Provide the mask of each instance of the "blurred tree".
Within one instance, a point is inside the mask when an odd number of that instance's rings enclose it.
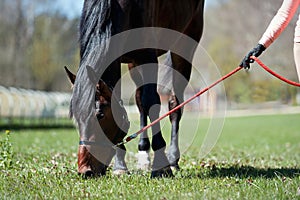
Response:
[[[209,53],[214,59],[214,61],[217,65],[222,75],[226,74],[233,70],[236,66],[237,61],[238,59],[234,53],[229,47],[232,43],[232,38],[228,37],[224,37],[220,36],[222,37],[217,38],[210,43],[207,49]],[[225,90],[228,101],[230,106],[230,102],[250,102],[250,89],[249,91],[250,81],[249,76],[246,72],[242,72],[237,76],[233,76],[228,79],[224,82]]]
[[[58,16],[40,15],[35,18],[35,28],[33,37],[32,42],[28,56],[28,60],[36,89],[52,90],[55,89],[66,89],[61,87],[61,81],[58,79],[62,78],[59,74],[64,72],[62,67],[66,64],[70,64],[75,65],[74,62],[78,60],[74,55],[78,53],[76,42],[76,29],[77,20],[71,21],[66,18]]]
[[[0,0],[0,54],[0,85],[49,90],[69,90],[68,82],[64,75],[63,66],[66,65],[76,66],[78,62],[78,45],[77,40],[78,19],[69,19],[60,12],[56,12],[52,1],[48,0],[32,0],[28,1],[20,0]]]
[[[257,0],[219,0],[215,4],[207,9],[205,19],[206,22],[202,44],[208,51],[215,62],[223,73],[228,72],[236,67],[240,62],[248,51],[254,47],[257,43],[273,17],[282,3],[282,0],[263,1]],[[283,93],[288,92],[290,95],[283,95],[290,99],[283,102],[290,102],[291,99],[295,99],[296,92],[287,90],[281,90],[282,82],[274,81],[274,78],[262,70],[256,70],[257,66],[255,63],[248,74],[243,72],[229,79],[224,82],[228,100],[234,102],[240,102],[244,103],[270,101],[275,99],[280,100]],[[297,80],[295,71],[295,67],[293,57],[293,40],[296,16],[285,31],[275,43],[271,45],[268,49],[260,58],[276,71],[286,77],[293,80]]]

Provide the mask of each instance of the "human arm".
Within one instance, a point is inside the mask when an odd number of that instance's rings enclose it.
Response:
[[[250,51],[249,52],[245,57],[241,63],[241,67],[242,66],[247,69],[250,68],[250,63],[251,63],[255,62],[249,57],[253,56],[257,56],[256,57],[260,56],[262,52],[270,46],[279,36],[284,30],[287,26],[293,17],[295,13],[296,12],[300,2],[300,0],[284,0],[280,8],[277,13],[273,18],[265,32],[259,41],[257,46]]]

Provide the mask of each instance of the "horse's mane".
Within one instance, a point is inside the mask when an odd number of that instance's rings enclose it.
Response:
[[[79,68],[89,66],[95,66],[99,58],[108,47],[106,45],[106,41],[112,36],[114,31],[113,29],[111,11],[113,0],[85,0],[82,12],[79,30],[80,55],[81,60]],[[74,116],[73,115],[72,102],[73,96],[70,105],[70,117]],[[84,81],[83,79],[78,81]]]
[[[79,37],[80,45],[80,53],[81,59],[85,60],[94,48],[99,48],[103,39],[103,34],[112,35],[111,24],[112,23],[111,16],[111,0],[85,0],[84,5],[81,17],[80,26],[80,33]]]

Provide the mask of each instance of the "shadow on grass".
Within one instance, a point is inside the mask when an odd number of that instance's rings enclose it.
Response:
[[[4,133],[5,130],[38,130],[55,129],[72,129],[76,127],[72,124],[70,123],[68,124],[19,124],[1,125],[0,123],[0,132]]]
[[[239,166],[235,167],[231,166],[233,167],[225,167],[212,169],[208,172],[207,176],[212,177],[239,177],[244,178],[242,177],[265,178],[270,179],[278,177],[282,177],[291,178],[300,176],[300,169],[298,168],[265,168],[267,169],[261,168],[257,168],[250,166]]]
[[[0,118],[0,133],[6,130],[26,130],[51,129],[64,129],[75,128],[74,124],[72,120],[68,118],[23,118],[19,117],[21,118]]]
[[[267,179],[280,178],[292,178],[299,177],[300,175],[300,169],[298,168],[258,168],[250,166],[231,166],[227,167],[222,167],[204,168],[198,169],[200,170],[195,170],[181,171],[181,177],[184,178],[223,178],[229,177],[236,178],[263,178]]]

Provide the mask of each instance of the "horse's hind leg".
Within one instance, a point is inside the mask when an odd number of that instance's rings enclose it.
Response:
[[[128,66],[132,80],[134,81],[137,87],[135,96],[136,102],[140,115],[140,127],[142,128],[146,126],[147,124],[147,116],[142,106],[142,91],[143,93],[142,79],[141,75],[138,71],[138,70],[134,69],[135,65],[134,63],[129,63]],[[140,134],[140,137],[138,145],[137,164],[137,168],[143,170],[148,170],[150,167],[150,158],[149,154],[150,146],[150,142],[148,137],[147,130]]]
[[[186,54],[190,57],[190,62],[184,59],[178,55],[172,53],[171,55],[173,68],[174,68],[173,73],[173,92],[170,97],[169,104],[169,109],[172,109],[178,105],[183,102],[184,98],[183,97],[184,91],[190,79],[191,69],[192,67],[191,62],[195,51],[198,46],[193,46],[186,48]],[[179,167],[178,163],[180,158],[180,153],[178,143],[178,138],[179,122],[181,118],[182,114],[183,108],[178,110],[170,115],[171,124],[172,124],[171,142],[168,154],[168,158],[171,165],[172,166],[178,169]],[[204,1],[200,1],[197,8],[192,18],[185,28],[183,33],[189,36],[196,41],[199,42],[202,35],[203,27],[203,15]],[[182,48],[184,43],[179,39],[175,45],[175,47]]]
[[[190,78],[191,68],[191,64],[177,55],[172,55],[173,65],[174,69],[173,74],[173,90],[169,98],[169,110],[173,109],[181,103],[182,103],[184,99],[183,95],[186,87]],[[178,164],[180,157],[180,153],[178,139],[179,123],[181,119],[183,110],[183,108],[181,108],[174,112],[170,115],[171,127],[171,137],[170,146],[168,152],[168,157],[171,167],[176,168],[174,169],[179,169],[179,165]]]

